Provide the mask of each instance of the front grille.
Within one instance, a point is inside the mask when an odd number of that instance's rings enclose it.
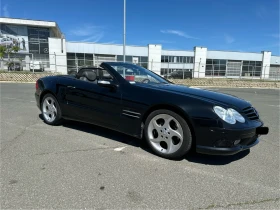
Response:
[[[258,120],[259,118],[259,116],[256,110],[254,109],[256,108],[250,107],[246,107],[248,108],[244,108],[243,111],[246,116],[251,120]]]

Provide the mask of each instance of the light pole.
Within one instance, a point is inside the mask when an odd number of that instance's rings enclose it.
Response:
[[[125,56],[126,57],[125,47],[126,49],[126,0],[124,0],[124,30],[123,34],[124,32],[123,37],[123,62],[127,61],[126,60]]]

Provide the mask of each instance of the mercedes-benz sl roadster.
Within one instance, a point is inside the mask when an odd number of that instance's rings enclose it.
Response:
[[[269,129],[264,126],[255,108],[247,101],[234,96],[207,90],[193,88],[186,86],[174,84],[151,71],[134,64],[118,62],[104,62],[98,67],[83,67],[74,75],[63,75],[43,77],[36,82],[35,98],[44,120],[48,125],[59,125],[63,119],[79,121],[93,124],[117,131],[145,140],[155,154],[165,158],[172,159],[182,158],[193,148],[199,153],[219,155],[232,155],[256,145],[259,141],[259,136],[267,134]]]

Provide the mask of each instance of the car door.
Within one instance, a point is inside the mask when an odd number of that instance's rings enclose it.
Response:
[[[71,83],[66,84],[65,91],[65,95],[66,109],[69,117],[75,119],[82,121],[93,123],[105,127],[117,129],[119,125],[120,116],[121,108],[121,94],[118,88],[113,89],[111,88],[101,86],[97,84],[97,81],[93,82],[77,79],[72,79]]]

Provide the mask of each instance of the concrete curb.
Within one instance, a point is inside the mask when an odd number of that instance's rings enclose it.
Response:
[[[37,82],[31,82],[17,81],[0,81],[0,83],[25,83],[29,84],[27,83],[31,84],[35,84]]]

